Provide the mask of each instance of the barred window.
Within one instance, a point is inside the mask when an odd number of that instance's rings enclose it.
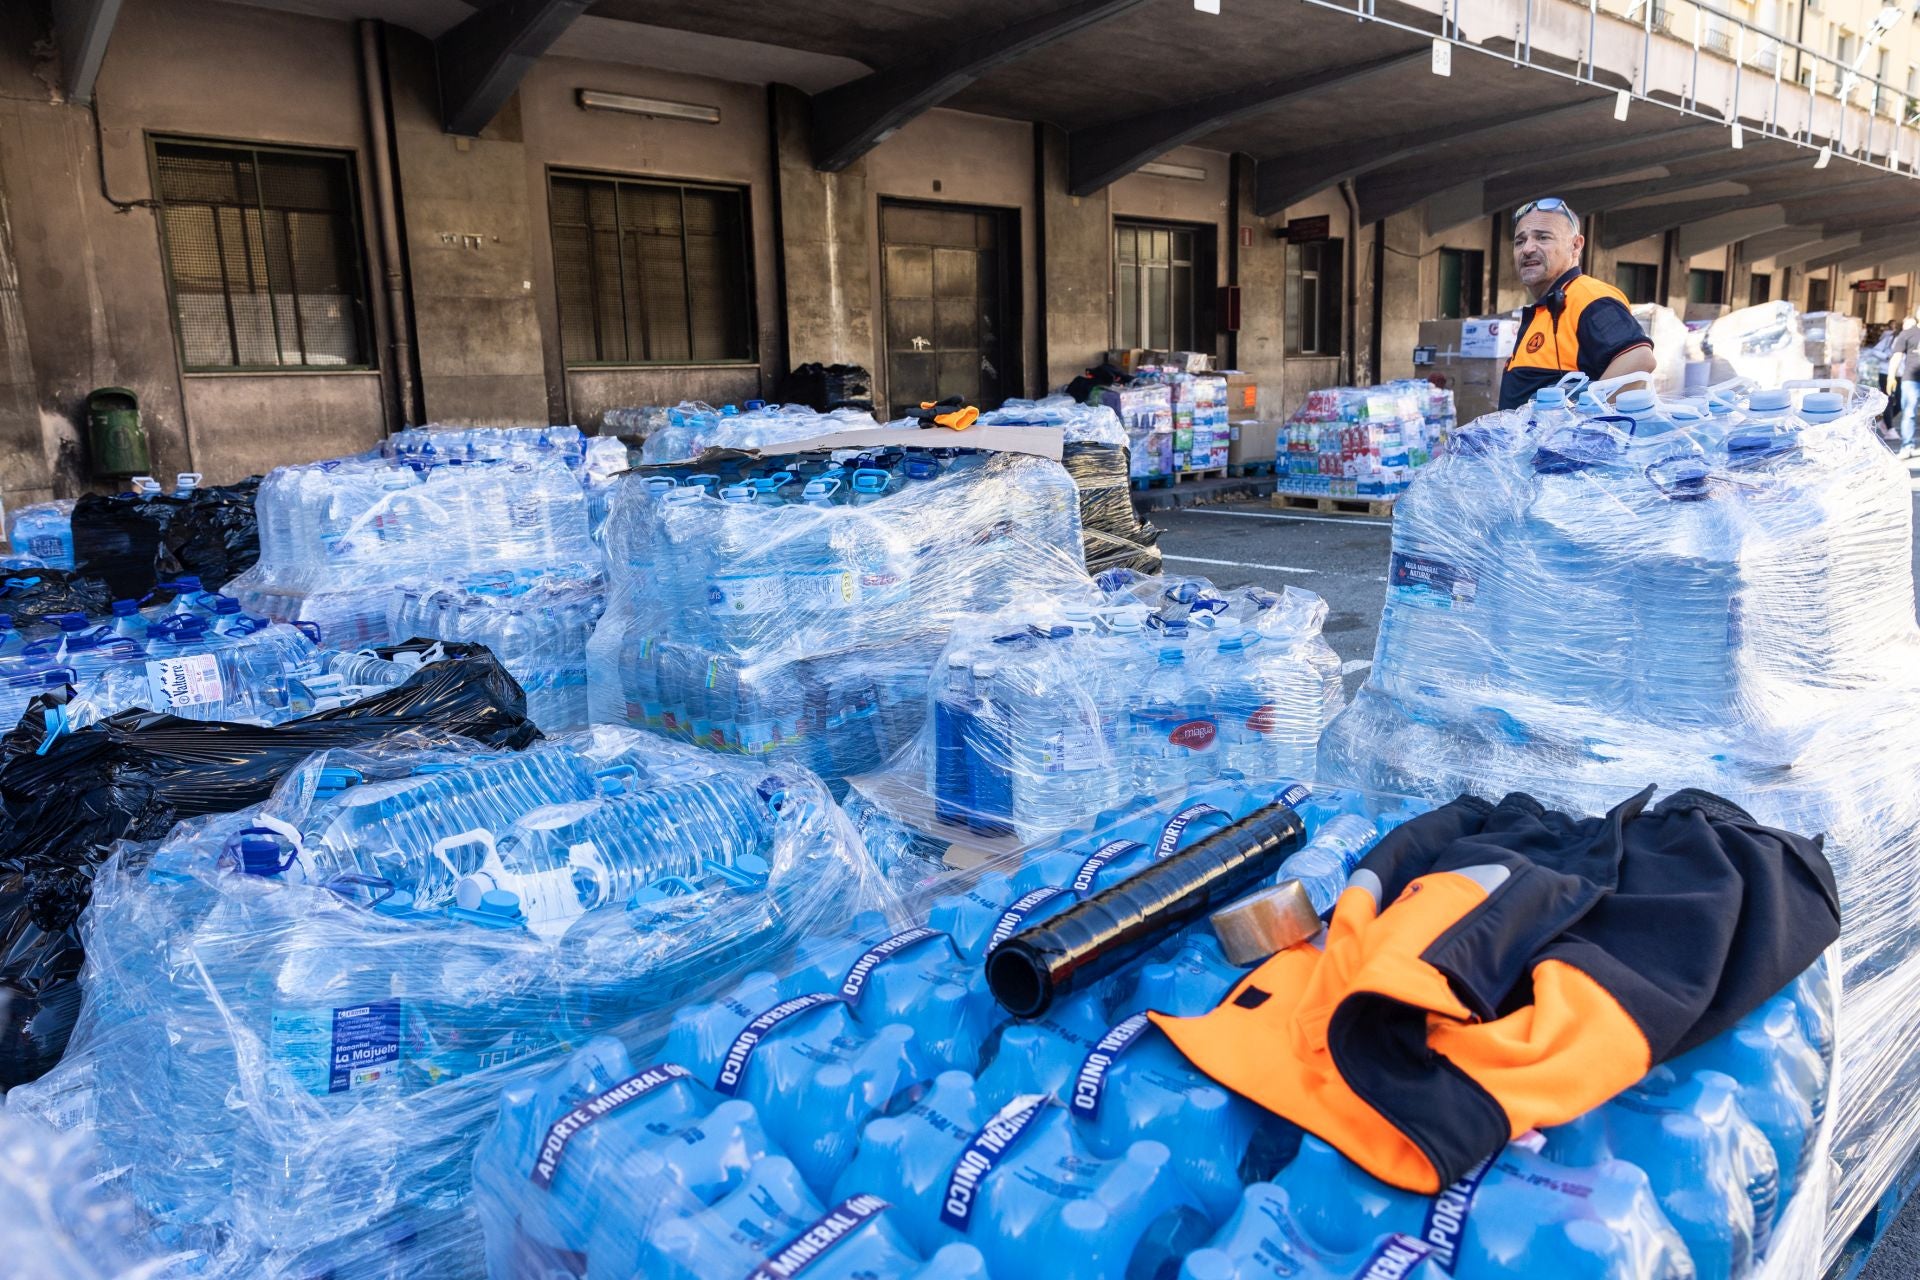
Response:
[[[176,328],[184,368],[190,371],[267,368],[350,368],[370,365],[366,290],[351,153],[258,148],[197,142],[155,141],[155,183]]]
[[[563,350],[567,365],[735,362],[754,360],[746,193],[743,189],[555,174],[550,181],[552,235]]]

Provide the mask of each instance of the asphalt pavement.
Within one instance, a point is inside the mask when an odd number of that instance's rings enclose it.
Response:
[[[1319,593],[1329,606],[1323,633],[1343,662],[1349,695],[1364,681],[1372,663],[1385,590],[1391,530],[1391,520],[1281,512],[1261,501],[1154,511],[1149,518],[1165,532],[1160,542],[1168,573],[1202,575],[1225,587],[1253,584],[1269,589],[1291,586]],[[1913,1198],[1879,1243],[1858,1280],[1913,1280],[1920,1275],[1920,1197]],[[1920,580],[1920,539],[1915,540],[1916,580]],[[1920,492],[1920,466],[1915,466],[1915,489]]]

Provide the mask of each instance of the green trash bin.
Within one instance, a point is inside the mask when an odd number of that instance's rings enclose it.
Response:
[[[138,397],[132,390],[122,387],[102,387],[90,392],[86,402],[87,444],[94,474],[103,477],[124,477],[149,473],[151,469],[149,443],[141,422]]]

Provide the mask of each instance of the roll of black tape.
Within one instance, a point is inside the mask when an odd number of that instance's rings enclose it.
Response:
[[[998,1002],[1016,1017],[1032,1018],[1043,1014],[1055,1000],[1098,979],[1213,910],[1229,902],[1278,869],[1279,864],[1305,840],[1306,828],[1300,816],[1290,805],[1273,804],[1089,898],[1060,915],[1018,933],[992,949],[985,960],[988,985]]]

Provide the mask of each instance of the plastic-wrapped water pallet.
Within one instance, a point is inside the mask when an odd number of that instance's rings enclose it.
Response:
[[[1905,1101],[1920,1072],[1920,966],[1913,904],[1920,891],[1920,803],[1903,748],[1920,716],[1909,478],[1871,431],[1884,397],[1730,389],[1708,402],[1650,404],[1623,392],[1612,405],[1634,428],[1552,408],[1477,420],[1403,498],[1396,516],[1386,612],[1369,681],[1322,743],[1322,777],[1435,798],[1523,790],[1559,807],[1599,813],[1654,778],[1724,794],[1768,824],[1824,835],[1841,893],[1839,1068],[1832,1110],[1833,1202],[1824,1250],[1829,1261],[1920,1145],[1920,1119]]]
[[[710,989],[717,974],[776,963],[798,939],[842,931],[856,912],[889,904],[841,813],[816,779],[789,767],[776,774],[633,731],[603,729],[513,753],[324,753],[289,776],[267,805],[184,824],[157,846],[125,847],[99,874],[87,929],[86,1004],[68,1056],[47,1077],[10,1093],[6,1104],[68,1129],[91,1129],[154,1230],[213,1259],[196,1275],[223,1277],[468,1277],[481,1273],[480,1238],[469,1200],[472,1148],[501,1094],[595,1034],[655,1039],[672,1004]]]

